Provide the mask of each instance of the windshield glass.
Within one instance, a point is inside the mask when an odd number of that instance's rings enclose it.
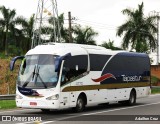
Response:
[[[18,78],[18,85],[23,87],[34,88],[41,88],[56,87],[58,80],[58,72],[55,72],[55,59],[59,56],[47,55],[29,55],[24,58],[26,59],[23,59],[20,70]]]

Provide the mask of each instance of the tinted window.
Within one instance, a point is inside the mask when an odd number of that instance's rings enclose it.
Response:
[[[78,56],[74,56],[70,57],[66,60],[65,60],[63,68],[62,81],[62,85],[65,84],[65,83],[75,79],[77,79],[81,77],[81,75],[87,71],[88,63],[88,59],[87,55],[80,55]],[[65,76],[65,79],[63,79],[63,76]]]
[[[90,56],[90,70],[93,71],[102,71],[103,68],[106,63],[111,56],[109,55],[103,55],[92,54],[88,55]]]
[[[148,66],[149,64],[147,60],[147,58],[141,57],[143,58],[137,57],[131,57],[121,56],[117,56],[115,57],[110,61],[105,69],[105,70],[109,72],[114,72],[112,71],[119,73],[117,72],[125,73],[129,75],[130,74],[143,74],[144,72],[144,70],[149,70],[149,66]]]
[[[144,56],[129,56],[121,55],[117,55],[113,57],[109,62],[102,73],[102,75],[109,73],[113,74],[116,78],[116,80],[114,79],[113,78],[102,81],[102,83],[121,83],[124,81],[122,80],[123,76],[121,75],[130,76],[149,76],[150,74],[150,65],[149,58]],[[141,78],[140,82],[146,81]]]

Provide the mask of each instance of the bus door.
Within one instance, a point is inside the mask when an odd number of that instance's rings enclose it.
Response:
[[[87,54],[83,54],[85,55],[80,55],[72,56],[66,60],[65,61],[64,63],[62,76],[61,87],[62,94],[66,94],[64,96],[70,98],[64,98],[67,99],[70,101],[70,107],[74,107],[75,106],[77,101],[77,97],[75,96],[79,95],[76,93],[79,92],[79,87],[82,87],[80,86],[85,85],[85,82],[83,77],[86,76],[87,72],[88,64],[88,58]]]
[[[70,106],[70,93],[62,90],[65,89],[63,88],[70,87],[69,79],[68,79],[67,75],[68,71],[66,67],[65,66],[65,61],[63,66],[61,78],[60,89],[61,93],[60,91],[60,108],[66,108]]]
[[[58,73],[59,79],[59,83],[60,81],[59,85],[60,89],[60,93],[59,98],[60,108],[65,108],[69,107],[69,103],[70,99],[69,100],[70,96],[69,98],[69,92],[63,92],[63,90],[65,87],[69,87],[70,85],[67,80],[67,76],[66,74],[68,73],[65,67],[65,64],[69,57],[70,59],[71,55],[69,52],[68,54],[67,54],[63,56],[57,57],[57,59],[55,61],[55,71],[60,73]]]

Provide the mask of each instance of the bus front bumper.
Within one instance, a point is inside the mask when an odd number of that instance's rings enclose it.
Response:
[[[40,109],[59,109],[59,100],[26,100],[16,99],[16,103],[17,107],[26,108],[34,108],[37,109],[35,108]]]

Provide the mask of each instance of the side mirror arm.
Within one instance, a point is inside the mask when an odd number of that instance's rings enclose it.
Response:
[[[18,57],[14,57],[10,62],[10,71],[13,71],[14,69],[15,62],[19,59],[23,60],[22,59],[26,57],[22,56],[16,56]]]

